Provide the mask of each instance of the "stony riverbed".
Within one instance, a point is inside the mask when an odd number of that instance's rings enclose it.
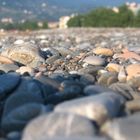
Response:
[[[140,140],[140,29],[93,29],[90,28],[86,29],[44,30],[41,31],[27,32],[1,32],[0,35],[0,140]]]

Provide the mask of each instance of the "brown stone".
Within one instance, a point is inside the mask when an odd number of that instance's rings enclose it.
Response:
[[[113,51],[111,49],[99,47],[95,49],[94,48],[93,53],[95,53],[97,55],[112,56],[113,56]]]
[[[121,67],[119,64],[111,63],[109,63],[106,67],[107,70],[111,72],[119,72]]]

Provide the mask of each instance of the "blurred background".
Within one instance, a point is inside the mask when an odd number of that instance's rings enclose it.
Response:
[[[7,30],[26,30],[47,29],[59,28],[78,27],[140,27],[140,0],[84,0],[0,0],[0,29]]]

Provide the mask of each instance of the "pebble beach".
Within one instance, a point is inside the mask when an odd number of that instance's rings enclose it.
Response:
[[[132,28],[99,28],[72,28],[68,29],[61,29],[20,32],[1,32],[0,35],[0,140],[140,140],[140,29]]]

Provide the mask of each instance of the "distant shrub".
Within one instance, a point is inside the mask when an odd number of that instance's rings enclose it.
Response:
[[[84,15],[76,16],[70,19],[68,23],[68,26],[71,27],[140,27],[140,11],[136,16],[131,10],[127,9],[129,8],[125,5],[119,7],[119,12],[117,13],[112,10],[113,9],[105,8],[98,8],[94,10],[89,13]]]
[[[43,22],[42,26],[39,26],[37,21],[27,21],[23,23],[17,23],[19,22],[15,23],[7,23],[3,24],[5,23],[0,23],[0,28],[7,30],[34,30],[43,29],[47,29],[48,27],[48,23],[47,22]]]

